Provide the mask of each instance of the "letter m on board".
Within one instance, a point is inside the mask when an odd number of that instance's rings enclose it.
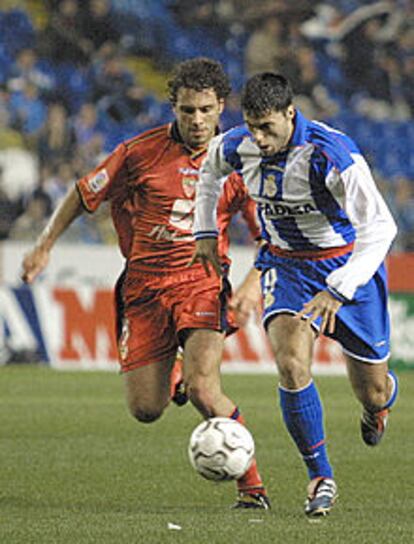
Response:
[[[117,360],[117,349],[116,349],[113,300],[113,293],[109,290],[93,290],[92,296],[85,304],[75,289],[54,289],[54,298],[61,306],[63,314],[63,324],[64,332],[62,340],[62,345],[59,352],[59,357],[64,360],[75,360],[103,358],[113,360]]]

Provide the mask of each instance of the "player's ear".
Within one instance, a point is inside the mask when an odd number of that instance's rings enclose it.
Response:
[[[220,99],[218,100],[219,106],[219,113],[221,114],[223,112],[225,105],[224,99]]]
[[[293,105],[291,105],[293,104],[289,105],[286,111],[287,115],[287,117],[292,120],[295,114],[295,109]]]

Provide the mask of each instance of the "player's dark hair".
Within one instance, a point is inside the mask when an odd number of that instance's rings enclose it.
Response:
[[[172,77],[168,82],[169,98],[171,103],[175,104],[177,100],[177,95],[180,88],[190,88],[199,91],[213,88],[219,100],[227,97],[231,91],[229,79],[220,63],[205,57],[198,57],[184,61],[177,65]]]
[[[269,72],[264,72],[252,76],[246,83],[242,91],[241,98],[241,105],[244,112],[248,115],[254,117],[261,117],[272,111],[284,111],[292,104],[293,96],[293,92],[289,81],[282,75]]]

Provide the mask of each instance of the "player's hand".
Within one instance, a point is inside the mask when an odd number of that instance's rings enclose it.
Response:
[[[208,276],[211,276],[210,269],[210,265],[218,276],[222,276],[222,271],[218,254],[217,238],[205,238],[196,241],[196,247],[191,260],[188,265],[189,267],[193,265],[198,262],[201,263]]]
[[[306,317],[309,324],[314,323],[320,316],[322,320],[320,330],[321,335],[326,332],[331,334],[334,332],[335,328],[336,315],[343,303],[335,298],[327,291],[320,291],[317,295],[304,305],[302,310],[294,317],[297,319],[305,318]]]
[[[29,284],[33,282],[36,277],[45,269],[49,261],[49,251],[43,248],[36,247],[27,254],[25,256],[22,263],[22,269],[21,278],[24,282]]]
[[[239,326],[244,326],[247,322],[252,312],[258,309],[260,305],[261,296],[260,277],[260,272],[253,268],[246,277],[242,284],[237,288],[230,301],[229,306],[234,312],[236,321]]]

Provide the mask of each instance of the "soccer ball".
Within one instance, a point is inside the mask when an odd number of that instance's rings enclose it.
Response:
[[[243,425],[232,419],[223,417],[216,417],[204,421],[194,429],[191,436],[188,451],[191,464],[200,475],[209,480],[218,481],[226,481],[240,478],[249,468],[254,456],[255,447],[253,438],[249,431]]]

